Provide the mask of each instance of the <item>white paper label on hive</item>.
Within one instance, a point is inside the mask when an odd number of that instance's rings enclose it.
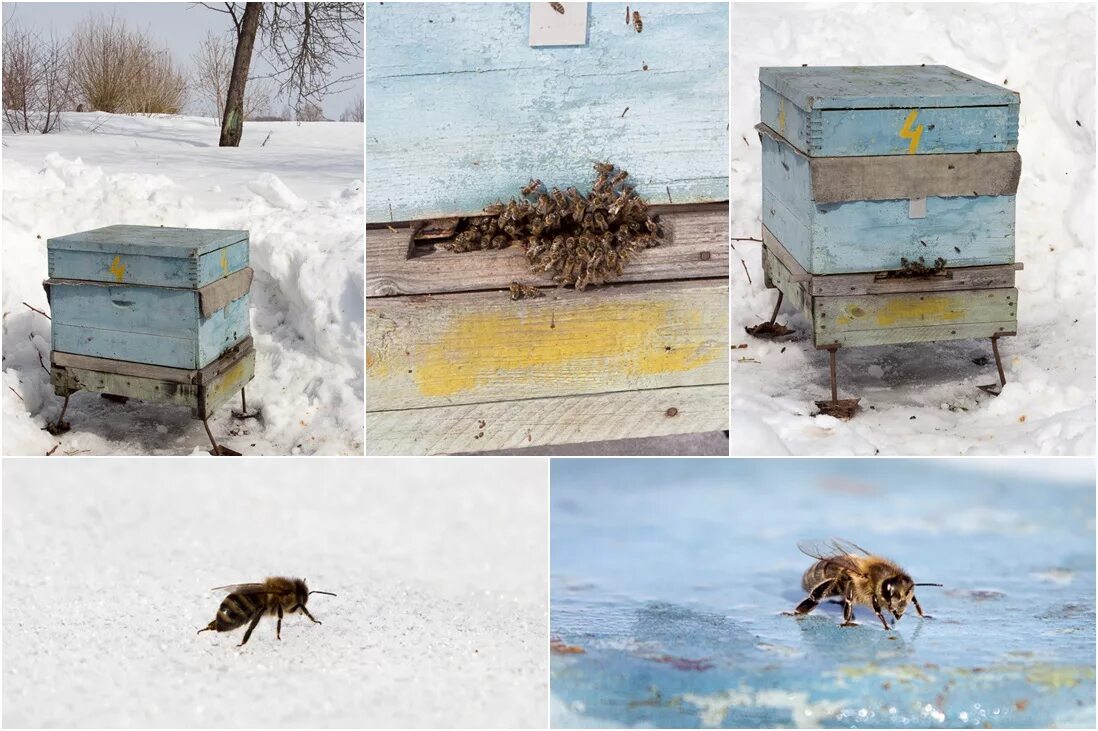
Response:
[[[914,219],[921,219],[926,217],[926,198],[909,199],[909,218]]]
[[[533,47],[544,46],[569,46],[586,45],[587,38],[588,3],[558,3],[539,2],[531,3],[530,18],[529,45]]]

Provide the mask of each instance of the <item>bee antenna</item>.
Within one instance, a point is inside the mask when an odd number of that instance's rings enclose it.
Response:
[[[942,587],[943,585],[944,584],[936,583],[916,583],[913,585],[918,586],[933,586]]]
[[[319,591],[313,590],[315,591],[310,591],[309,594],[310,595],[314,593],[318,593],[333,596],[337,596],[336,594],[329,592],[323,591]]]

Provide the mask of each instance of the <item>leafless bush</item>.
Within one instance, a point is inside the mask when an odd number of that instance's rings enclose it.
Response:
[[[193,71],[191,86],[205,112],[214,115],[219,121],[224,115],[224,107],[233,65],[234,45],[232,38],[209,32],[192,58]],[[247,120],[269,116],[272,91],[271,83],[265,78],[249,79],[244,98],[244,115]]]
[[[340,121],[349,122],[364,122],[364,98],[362,94],[359,94],[356,100],[346,108],[340,117]]]
[[[176,69],[168,51],[156,47],[147,32],[129,30],[125,23],[112,17],[107,19],[101,17],[87,21],[73,33],[73,79],[77,90],[90,110],[118,113],[157,113],[178,114],[186,100],[187,85],[185,76]]]
[[[59,128],[61,123],[61,113],[71,102],[68,46],[53,36],[47,41],[10,23],[3,32],[3,87],[5,123],[11,131],[48,133]]]
[[[297,122],[304,122],[327,121],[319,104],[307,101],[302,101],[297,107],[295,111],[296,115]]]

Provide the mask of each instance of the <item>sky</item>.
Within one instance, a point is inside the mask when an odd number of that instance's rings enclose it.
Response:
[[[54,32],[63,37],[90,17],[115,15],[119,20],[124,20],[131,29],[147,30],[156,42],[171,51],[175,63],[190,72],[191,58],[208,31],[223,32],[231,27],[231,19],[225,14],[216,12],[191,2],[123,3],[99,2],[63,3],[3,2],[3,21],[5,25],[13,19],[23,28],[47,35]],[[327,117],[335,119],[362,94],[362,80],[350,82],[347,88],[324,99],[322,106]],[[362,74],[363,59],[355,59],[337,66],[336,75]],[[255,77],[270,69],[257,54],[253,58],[251,73]],[[187,112],[197,113],[201,106],[192,100],[188,102]],[[277,113],[283,107],[283,101],[272,103],[272,111]]]

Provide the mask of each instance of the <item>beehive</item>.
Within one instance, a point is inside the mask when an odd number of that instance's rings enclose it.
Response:
[[[388,4],[367,6],[366,28],[372,53],[365,82],[370,121],[367,139],[366,332],[366,441],[372,454],[419,454],[461,452],[713,431],[727,428],[728,370],[727,327],[727,5],[714,3],[637,6],[643,22],[634,24],[622,5],[567,3],[546,16],[577,20],[585,32],[576,46],[532,46],[535,8],[527,4]],[[545,272],[533,272],[520,247],[458,253],[416,235],[428,221],[481,215],[484,206],[512,198],[535,176],[548,187],[591,190],[596,160],[627,168],[637,193],[658,209],[667,237],[661,245],[640,252],[611,285],[559,289]],[[513,301],[507,289],[516,281],[544,296]]]
[[[768,286],[776,287],[810,320],[815,346],[823,348],[1002,336],[1016,331],[1018,293],[1015,287],[1015,199],[1021,164],[1017,151],[1019,94],[942,66],[760,68],[764,263]]]
[[[54,238],[48,240],[49,278],[45,283],[51,307],[52,368],[51,377],[57,394],[65,396],[83,390],[190,406],[196,417],[203,418],[244,386],[254,373],[254,359],[249,322],[249,294],[252,277],[247,231],[116,225]]]

